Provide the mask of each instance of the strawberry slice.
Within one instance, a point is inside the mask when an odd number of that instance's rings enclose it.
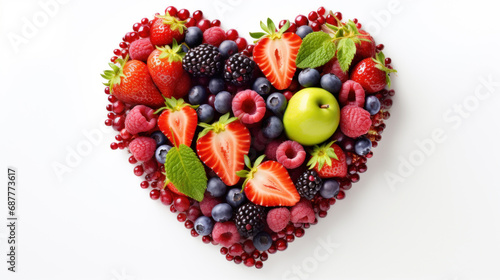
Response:
[[[184,144],[189,147],[194,136],[197,125],[197,112],[181,99],[170,98],[165,100],[166,107],[160,108],[156,113],[164,109],[157,121],[159,128],[165,136],[169,139],[171,143],[178,147],[182,144]]]
[[[243,188],[248,199],[255,204],[268,207],[275,206],[293,206],[300,200],[300,196],[297,191],[295,186],[291,179],[287,170],[283,165],[275,161],[268,161],[261,163],[265,156],[265,154],[258,158],[252,168],[249,157],[245,155],[245,163],[250,170],[251,171],[244,170],[238,171],[238,176],[247,178],[243,184]]]
[[[210,125],[204,123],[198,124],[205,128],[199,135],[197,143],[197,152],[200,159],[219,176],[226,185],[231,186],[237,184],[240,178],[236,173],[244,168],[244,156],[249,152],[251,140],[250,134],[247,128],[238,121],[238,117],[229,119],[229,113],[221,117],[218,122]]]
[[[321,178],[344,177],[347,175],[347,166],[345,153],[343,151],[339,146],[332,141],[321,146],[316,145],[311,153],[312,157],[307,164],[310,169],[314,169],[318,174]]]
[[[291,83],[296,70],[296,58],[299,51],[302,40],[299,36],[292,32],[284,33],[290,26],[289,20],[277,33],[274,23],[268,18],[266,27],[261,21],[261,27],[266,33],[261,32],[249,34],[254,38],[259,39],[254,48],[253,54],[254,60],[266,77],[276,89],[281,90],[288,88]]]

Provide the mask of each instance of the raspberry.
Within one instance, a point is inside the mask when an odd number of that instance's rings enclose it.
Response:
[[[349,73],[347,72],[343,72],[338,61],[336,57],[335,57],[327,63],[323,68],[323,74],[331,73],[338,77],[341,81],[342,83],[346,82],[349,78]]]
[[[270,229],[275,232],[278,232],[282,230],[286,227],[290,220],[290,211],[285,207],[281,207],[279,208],[275,208],[269,211],[267,215],[267,223]]]
[[[291,222],[295,224],[296,223],[310,223],[314,222],[315,218],[315,214],[310,201],[306,199],[302,198],[296,205],[291,208],[290,212],[291,218]]]
[[[156,119],[154,114],[154,110],[146,106],[142,105],[137,105],[129,112],[125,120],[125,127],[128,132],[132,134],[137,134],[141,132],[145,132],[150,130],[154,128],[156,124]]]
[[[156,141],[153,139],[149,137],[139,137],[135,139],[129,144],[129,149],[132,154],[136,160],[143,162],[145,162],[152,158],[154,156],[156,148]]]
[[[214,241],[222,245],[222,246],[229,247],[234,244],[240,240],[240,235],[238,231],[234,222],[229,221],[229,222],[220,223],[220,222],[215,223],[215,224],[212,231],[212,237]]]
[[[226,41],[226,34],[224,30],[222,28],[218,27],[211,27],[203,32],[203,43],[207,43],[216,47],[218,47],[225,39]]]
[[[204,198],[200,203],[200,209],[202,212],[204,216],[211,217],[211,214],[213,207],[221,202],[220,200],[214,197],[213,197],[207,193],[206,192]]]
[[[139,60],[145,62],[147,62],[147,60],[152,51],[155,49],[148,37],[143,39],[137,40],[131,43],[129,49],[130,58],[134,60]]]
[[[266,156],[269,160],[273,160],[275,161],[277,160],[276,156],[276,152],[281,143],[283,143],[283,141],[277,139],[272,141],[266,146],[265,152]]]
[[[301,145],[297,142],[288,140],[282,143],[278,148],[276,152],[276,157],[278,162],[282,164],[285,168],[289,169],[293,169],[298,167],[304,162],[306,157],[306,153]]]
[[[237,93],[234,97],[232,103],[232,108],[234,115],[240,119],[242,123],[247,124],[253,124],[261,121],[265,114],[266,110],[266,104],[263,98],[256,92],[252,90],[245,90]]]
[[[372,123],[369,112],[355,105],[347,105],[341,109],[340,124],[340,128],[342,132],[347,136],[352,138],[356,138],[367,133],[369,130]]]
[[[343,84],[341,90],[339,94],[339,102],[340,102],[342,106],[351,105],[357,105],[357,106],[362,108],[364,106],[365,100],[365,92],[362,86],[358,83],[354,81],[350,80],[349,80],[344,83]],[[349,100],[352,98],[350,98],[352,93],[354,93],[354,96],[355,100]]]

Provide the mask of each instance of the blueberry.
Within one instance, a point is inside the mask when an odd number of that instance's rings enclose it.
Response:
[[[354,148],[355,153],[361,156],[364,156],[369,153],[372,147],[372,143],[367,137],[363,136],[362,136],[358,138],[355,143]]]
[[[214,206],[211,213],[212,214],[212,218],[217,222],[225,222],[231,219],[233,210],[232,209],[231,205],[230,205],[226,203],[221,203]]]
[[[320,82],[320,78],[321,78],[320,74],[316,69],[310,68],[306,68],[300,72],[298,78],[299,84],[303,86],[304,87],[311,87],[315,86]]]
[[[338,181],[331,179],[333,180],[328,180],[324,181],[319,191],[320,195],[324,198],[331,198],[336,196],[339,191],[339,186],[340,186]]]
[[[336,75],[332,74],[326,74],[321,77],[320,83],[322,88],[328,91],[333,94],[338,94],[340,91],[342,86],[342,82],[340,80]]]
[[[308,35],[308,34],[313,32],[313,29],[311,27],[307,25],[302,25],[304,26],[301,26],[297,29],[296,34],[303,39]]]
[[[158,147],[167,143],[167,137],[160,131],[155,131],[149,136],[156,141],[156,146]]]
[[[377,97],[372,95],[367,97],[365,103],[365,109],[371,114],[369,115],[374,115],[376,114],[380,111],[381,105],[380,101]]]
[[[204,216],[201,216],[197,218],[194,223],[194,228],[197,233],[202,236],[210,235],[213,229],[213,224],[212,220],[208,217]]]
[[[270,235],[266,232],[262,231],[255,235],[253,239],[253,244],[257,250],[261,251],[265,251],[269,249],[271,247],[272,243],[272,239]]]
[[[221,78],[214,78],[209,81],[208,89],[209,88],[210,93],[215,94],[216,94],[224,90],[225,84],[224,80]]]
[[[168,145],[161,145],[156,149],[155,156],[157,161],[161,164],[165,164],[167,154],[172,147]]]
[[[216,111],[220,113],[220,114],[224,114],[230,111],[231,111],[232,105],[232,96],[229,92],[225,91],[220,91],[215,97],[214,106]]]
[[[197,27],[189,27],[186,32],[185,37],[185,43],[191,48],[193,48],[199,45],[203,42],[203,33],[201,29]]]
[[[260,77],[256,79],[252,86],[252,89],[260,95],[265,96],[270,92],[272,87],[270,81],[263,77]]]
[[[226,196],[226,202],[230,205],[235,208],[239,207],[246,199],[244,192],[242,192],[240,188],[234,188],[229,190]]]
[[[210,105],[206,104],[202,104],[196,109],[197,113],[199,122],[207,123],[211,123],[213,120],[215,112],[213,108]]]
[[[214,197],[219,197],[223,196],[226,192],[227,190],[227,186],[223,183],[221,179],[217,177],[213,177],[209,179],[207,185],[207,191]]]
[[[282,118],[287,106],[287,101],[286,97],[282,94],[278,92],[275,92],[268,96],[266,103],[266,105],[267,109],[271,111],[277,116],[281,118]]]
[[[232,55],[238,52],[238,48],[237,44],[233,41],[229,40],[224,40],[219,46],[219,50],[221,54],[224,59],[227,59]]]
[[[198,105],[203,104],[207,102],[208,95],[204,87],[198,85],[191,88],[191,89],[188,96],[189,102],[190,103],[193,105]]]
[[[273,139],[279,137],[283,131],[283,124],[279,117],[273,116],[270,117],[263,121],[262,127],[262,131],[265,137],[271,139]]]

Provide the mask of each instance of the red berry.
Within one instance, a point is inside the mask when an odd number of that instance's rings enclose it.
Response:
[[[303,147],[298,142],[289,140],[280,144],[276,152],[276,158],[278,162],[282,164],[285,168],[289,169],[293,169],[299,167],[304,162],[306,157],[306,153]]]
[[[317,22],[311,22],[310,26],[313,30],[313,31],[317,32],[315,31],[320,31],[321,27],[321,25]]]
[[[295,18],[295,22],[298,27],[305,25],[308,25],[308,21],[309,22],[306,16],[302,15],[300,15]]]
[[[317,10],[317,12],[320,16],[325,14],[326,10],[323,6],[321,8],[320,6]]]
[[[236,243],[229,247],[229,254],[231,254],[233,256],[240,256],[243,252],[243,247],[240,243]]]
[[[319,16],[317,20],[317,22],[321,25],[325,24],[326,21],[324,16]]]
[[[318,15],[315,11],[311,11],[308,15],[308,19],[311,21],[315,21],[318,17]]]
[[[257,261],[255,262],[255,266],[257,269],[261,269],[263,266],[263,265],[262,261]]]
[[[178,11],[177,16],[179,19],[183,21],[187,19],[190,15],[190,14],[189,10],[186,9],[182,9]]]
[[[276,242],[276,246],[277,250],[282,251],[286,250],[287,248],[287,242],[283,239],[278,239]]]
[[[256,92],[252,90],[245,90],[237,93],[234,97],[232,101],[232,109],[236,117],[240,118],[241,122],[245,124],[253,124],[261,121],[265,114],[266,110],[266,104],[263,98]]]
[[[186,21],[185,26],[187,27],[191,27],[196,25],[197,21],[193,18],[188,18]]]
[[[167,15],[167,13],[171,16],[175,17],[177,14],[177,8],[174,7],[174,6],[170,6],[166,8],[165,12]]]
[[[116,150],[118,148],[118,144],[115,142],[114,142],[110,144],[110,148],[113,150]]]
[[[247,42],[245,38],[239,37],[235,40],[235,44],[236,43],[238,47],[238,51],[240,52],[244,50],[246,48],[247,44]]]
[[[167,205],[167,206],[172,204],[173,200],[173,198],[172,193],[166,190],[161,190],[160,193],[160,199],[162,203],[162,204]]]
[[[340,12],[336,12],[334,15],[334,17],[338,19],[340,21],[341,21],[343,17],[342,18],[342,13]]]
[[[184,212],[185,211],[189,208],[190,204],[189,200],[187,197],[179,196],[174,200],[174,204],[173,204],[176,210],[180,212]]]
[[[185,213],[179,213],[177,216],[177,220],[180,222],[185,222],[187,218]]]
[[[193,12],[193,18],[197,21],[201,20],[203,17],[203,12],[199,10],[197,10]]]
[[[304,236],[305,231],[303,231],[305,230],[301,228],[297,228],[295,231],[295,236],[299,238],[303,236]]]
[[[203,32],[212,26],[211,25],[211,24],[209,20],[205,19],[202,20],[197,23],[197,25]]]
[[[141,24],[145,25],[149,25],[149,19],[148,18],[144,18],[142,19],[141,20]]]
[[[326,17],[326,23],[333,25],[337,26],[335,25],[337,25],[337,21],[336,21],[334,16],[332,14],[328,14]]]
[[[251,258],[249,258],[245,260],[244,264],[248,267],[254,266],[255,264],[255,259]]]
[[[211,25],[213,27],[220,27],[221,23],[220,20],[216,19],[214,20],[212,20]]]
[[[262,252],[260,257],[261,261],[266,261],[268,258],[268,254],[266,252]]]
[[[150,27],[148,26],[141,26],[138,30],[138,35],[143,38],[149,37],[150,33]]]
[[[291,91],[285,91],[283,94],[287,100],[288,101],[292,98],[293,94]]]
[[[129,157],[129,162],[130,164],[134,164],[137,163],[137,160],[132,156]]]
[[[233,40],[233,41],[237,39],[239,36],[238,31],[234,29],[230,29],[226,32],[226,36],[228,40]]]
[[[143,167],[140,165],[139,165],[135,167],[134,170],[134,174],[137,176],[142,176],[144,172]]]
[[[228,248],[224,247],[221,247],[220,252],[222,255],[226,255],[228,252]]]
[[[160,198],[160,191],[158,189],[154,189],[152,190],[151,190],[150,194],[150,198],[154,200],[156,200]]]

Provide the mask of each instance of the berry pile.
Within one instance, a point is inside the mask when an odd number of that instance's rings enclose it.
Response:
[[[264,31],[249,34],[257,41],[255,45],[250,44],[234,29],[222,30],[220,20],[206,20],[201,11],[190,11],[169,6],[163,15],[156,14],[153,19],[145,18],[133,25],[133,31],[126,34],[111,58],[111,69],[105,71],[108,119],[104,123],[118,132],[110,149],[128,149],[134,174],[145,179],[140,184],[141,188],[150,190],[150,198],[168,206],[194,237],[200,236],[203,242],[222,246],[220,250],[227,260],[261,268],[268,255],[285,250],[290,243],[304,235],[304,230],[317,223],[337,201],[345,198],[345,194],[367,169],[367,160],[373,156],[372,148],[376,147],[386,126],[394,90],[390,90],[391,59],[384,56],[382,44],[378,45],[357,20],[342,21],[342,13],[327,12],[323,7],[306,15],[298,15],[293,22],[283,19],[277,27],[270,19],[260,25]]]

